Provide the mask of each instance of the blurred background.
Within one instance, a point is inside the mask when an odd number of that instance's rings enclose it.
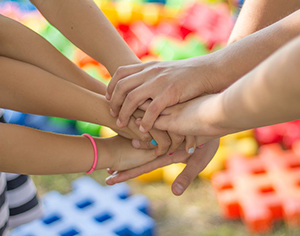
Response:
[[[220,147],[213,160],[182,196],[177,197],[172,194],[170,187],[172,182],[184,167],[184,164],[176,164],[160,169],[127,182],[133,194],[142,194],[150,200],[151,216],[156,222],[156,234],[160,236],[177,236],[186,235],[190,236],[273,235],[300,235],[298,229],[300,218],[300,186],[300,144],[300,122],[296,121],[247,131],[222,138]],[[178,60],[208,54],[225,46],[243,1],[233,0],[132,0],[111,1],[107,0],[94,0],[134,52],[144,62],[152,60]],[[40,34],[77,65],[95,78],[107,84],[111,77],[104,67],[71,44],[62,34],[49,24],[27,0],[18,1],[0,1],[0,13],[18,21]],[[77,134],[88,133],[95,136],[108,137],[116,134],[108,128],[84,122],[25,114],[5,109],[5,118],[9,123],[24,125],[52,132],[68,134]],[[32,176],[41,197],[52,189],[64,194],[72,191],[71,182],[85,174],[72,174],[74,175]],[[104,170],[90,176],[102,185],[108,174]],[[281,178],[290,175],[289,182],[280,183]],[[278,163],[275,168],[269,168],[270,163]]]

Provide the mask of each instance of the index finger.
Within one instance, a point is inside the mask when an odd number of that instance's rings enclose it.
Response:
[[[142,64],[136,64],[134,65],[122,66],[118,68],[114,75],[113,76],[107,88],[106,95],[106,99],[109,100],[110,100],[113,92],[118,81],[130,75],[141,71],[142,69],[143,71],[144,65]]]
[[[108,185],[112,185],[118,183],[123,182],[141,175],[152,171],[158,168],[160,168],[164,166],[169,165],[175,162],[175,160],[180,159],[184,159],[188,157],[189,155],[184,151],[186,150],[180,150],[182,151],[177,151],[171,159],[169,155],[166,155],[159,157],[154,160],[143,165],[132,169],[118,172],[117,174],[111,177],[107,178],[106,182]]]

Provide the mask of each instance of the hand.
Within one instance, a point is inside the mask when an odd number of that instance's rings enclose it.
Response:
[[[196,147],[196,142],[195,137],[191,136],[187,136],[187,137],[168,132],[163,131],[156,129],[151,129],[149,133],[150,133],[153,138],[158,144],[158,146],[153,145],[150,141],[147,141],[133,140],[132,143],[135,148],[146,149],[151,149],[156,148],[156,152],[157,156],[163,155],[167,153],[169,154],[167,155],[172,155],[180,146],[185,140],[186,142],[186,149],[187,153],[192,154],[194,151]],[[135,123],[139,126],[140,126],[142,117],[144,116],[145,112],[138,109],[133,115],[136,119]]]
[[[172,156],[165,155],[157,158],[152,161],[147,163],[144,165],[128,170],[116,173],[112,175],[106,179],[106,184],[111,185],[128,180],[161,167],[175,163],[180,163],[178,162],[186,163],[186,166],[182,172],[178,176],[175,180],[172,185],[172,192],[176,195],[181,195],[187,188],[190,184],[198,175],[208,164],[211,160],[215,154],[219,146],[219,139],[215,139],[207,143],[201,148],[197,148],[196,152],[192,156],[188,155],[184,150],[178,151]],[[111,175],[112,171],[108,171]]]
[[[142,165],[155,159],[156,157],[154,150],[141,150],[133,148],[131,144],[131,140],[129,140],[119,136],[114,137],[105,139],[101,138],[95,138],[96,145],[98,146],[98,150],[100,151],[99,156],[99,161],[101,161],[101,153],[106,156],[102,157],[107,159],[109,168],[111,169],[120,171],[130,169]]]
[[[225,113],[222,108],[223,101],[220,92],[220,94],[209,95],[193,99],[187,102],[170,107],[165,109],[158,118],[155,122],[154,127],[160,130],[164,130],[170,132],[181,135],[196,136],[196,144],[200,145],[208,141],[225,135],[234,131],[230,131],[223,127],[221,127],[217,124],[225,117]]]
[[[110,102],[113,116],[118,117],[118,127],[125,127],[128,123],[134,111],[145,102],[150,100],[150,104],[146,111],[145,115],[142,120],[140,128],[141,132],[148,132],[152,127],[154,122],[162,111],[167,107],[186,101],[205,93],[211,93],[216,92],[222,89],[218,79],[212,76],[215,75],[212,61],[208,55],[201,57],[178,61],[152,62],[142,64],[120,67],[114,75],[108,87],[106,97]]]

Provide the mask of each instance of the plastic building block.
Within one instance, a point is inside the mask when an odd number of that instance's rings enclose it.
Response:
[[[289,150],[283,151],[278,143],[261,146],[258,157],[252,159],[237,156],[227,161],[227,170],[215,174],[212,179],[212,183],[216,191],[218,200],[223,211],[224,217],[228,219],[234,219],[241,218],[249,229],[250,231],[260,233],[269,231],[272,227],[272,223],[277,220],[283,219],[291,226],[300,226],[300,156],[296,155],[296,151]],[[299,150],[299,143],[295,148],[295,150]]]
[[[34,236],[46,235],[71,236],[76,235],[97,236],[101,235],[110,236],[151,236],[155,235],[155,229],[156,225],[154,220],[149,215],[149,202],[147,198],[138,194],[130,196],[130,188],[124,183],[108,187],[104,187],[100,185],[95,181],[88,177],[83,177],[73,182],[73,192],[66,195],[62,195],[55,191],[47,193],[43,198],[45,212],[44,216],[41,220],[37,220],[13,230],[12,236],[30,235]]]
[[[300,139],[300,120],[295,121],[269,126],[263,127],[256,129],[255,130],[255,134],[257,141],[258,139],[259,144],[281,143],[287,148],[291,148],[293,144],[295,141]]]
[[[180,18],[180,23],[182,32],[185,36],[192,32],[196,32],[209,46],[210,49],[216,44],[225,44],[227,41],[232,30],[234,23],[227,6],[224,4],[219,4],[213,8],[209,7],[205,4],[201,3],[195,3],[188,9],[184,12]]]

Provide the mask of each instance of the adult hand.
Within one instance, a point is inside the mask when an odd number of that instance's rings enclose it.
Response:
[[[225,127],[221,127],[219,124],[223,120],[225,120],[225,112],[223,108],[223,102],[222,94],[220,93],[218,94],[209,95],[196,98],[184,103],[173,106],[165,109],[158,118],[155,122],[154,127],[160,130],[164,130],[170,132],[181,135],[190,136],[196,136],[196,144],[199,145],[211,140],[228,134],[234,132],[234,130],[229,130]]]
[[[106,179],[106,184],[111,185],[128,180],[149,172],[158,168],[169,165],[175,163],[186,163],[186,166],[182,172],[178,176],[175,180],[172,185],[172,192],[176,195],[181,195],[187,188],[190,184],[198,175],[208,164],[211,160],[215,154],[219,146],[219,139],[215,139],[205,144],[202,148],[198,148],[192,156],[188,154],[183,150],[178,151],[172,156],[165,155],[157,158],[141,166],[132,169],[119,172],[115,172],[108,170],[108,173],[112,175]]]
[[[152,62],[141,64],[120,67],[114,75],[108,87],[106,97],[110,102],[111,112],[114,117],[118,117],[117,125],[124,128],[128,123],[133,112],[141,105],[148,100],[150,100],[150,104],[146,110],[145,116],[143,117],[140,128],[141,132],[146,132],[150,130],[160,113],[167,107],[190,100],[205,93],[213,93],[223,89],[216,75],[213,61],[209,55],[178,61]]]

